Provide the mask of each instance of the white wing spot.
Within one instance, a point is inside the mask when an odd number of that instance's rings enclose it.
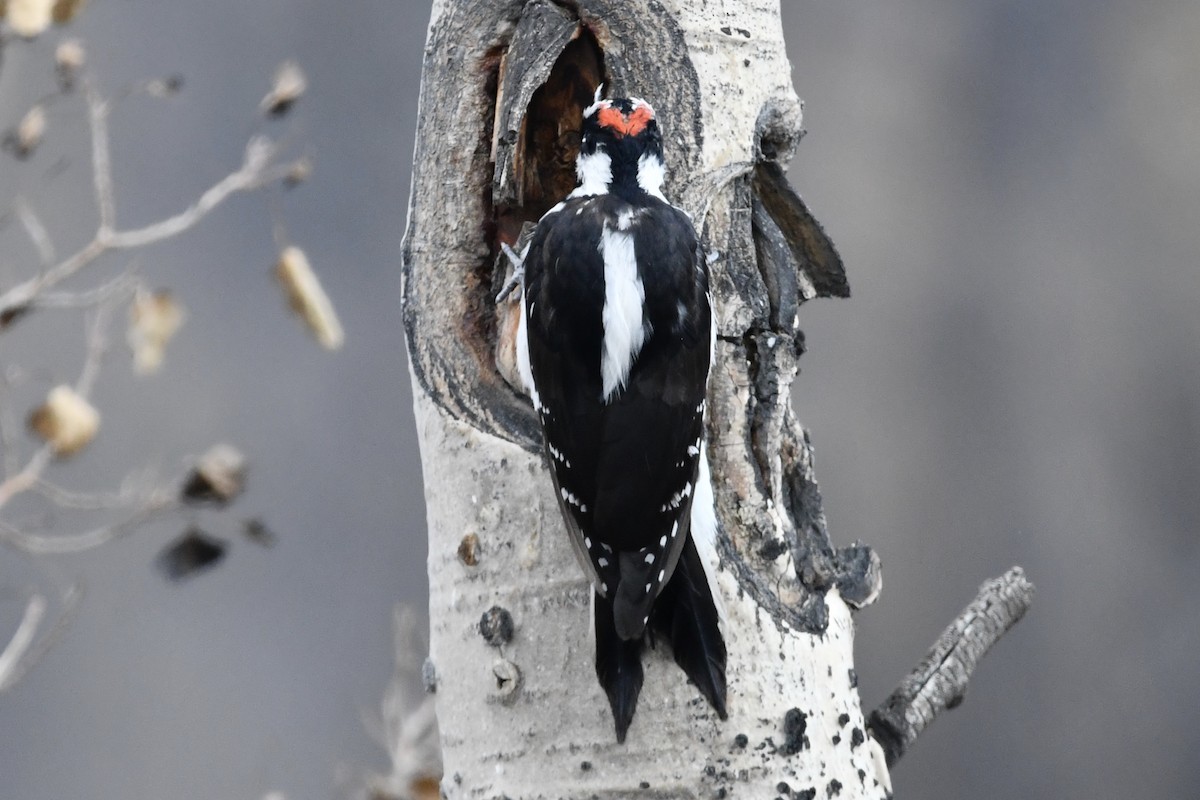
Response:
[[[589,537],[585,537],[584,539],[585,547],[590,550],[592,548],[592,544],[590,539]]]
[[[678,531],[678,521],[674,521],[671,533],[671,537],[673,538],[677,535]]]
[[[696,445],[690,445],[687,449],[687,454],[692,457],[699,456],[699,450]]]
[[[560,493],[564,501],[579,508],[581,512],[586,511],[587,510],[585,505],[581,503],[580,499],[565,487],[560,487]],[[591,547],[589,543],[587,547]]]
[[[660,583],[664,581],[665,577],[665,570],[660,570],[659,577],[658,575],[658,580]]]
[[[692,492],[692,484],[688,482],[681,491],[675,493],[669,501],[660,508],[660,512],[665,512],[669,509],[673,510],[678,508],[683,503],[684,499],[690,496]]]
[[[609,563],[607,559],[603,557],[599,557],[597,561],[598,566],[602,567],[607,567]]]
[[[667,536],[663,535],[660,539],[659,543],[659,547],[665,547],[667,542]]]
[[[652,553],[648,553],[645,558],[645,564],[653,564],[656,556]]]
[[[652,583],[648,582],[645,587],[645,592],[649,593],[652,587]]]

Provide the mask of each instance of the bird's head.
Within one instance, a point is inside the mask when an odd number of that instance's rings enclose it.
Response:
[[[652,106],[640,98],[601,99],[602,86],[596,90],[594,102],[584,110],[577,170],[582,194],[620,193],[644,193],[661,197],[661,185],[665,176],[661,137]]]

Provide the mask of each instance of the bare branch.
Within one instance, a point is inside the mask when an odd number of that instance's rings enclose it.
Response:
[[[87,350],[83,367],[75,386],[75,391],[85,399],[89,397],[99,373],[108,344],[107,331],[113,303],[102,303],[96,309],[87,334],[86,343]]]
[[[111,310],[111,305],[102,304],[97,308],[87,334],[87,354],[79,376],[75,384],[75,392],[84,399],[88,398],[96,380],[107,345],[106,331]],[[19,473],[6,468],[6,477],[0,484],[0,510],[14,497],[37,486],[44,471],[51,461],[54,453],[51,444],[46,444],[39,448]],[[6,450],[6,466],[12,466]],[[5,530],[16,530],[6,527],[0,529],[0,534]]]
[[[129,507],[137,503],[139,497],[128,481],[117,492],[78,492],[60,486],[44,479],[37,479],[30,488],[59,508],[82,510],[109,510]]]
[[[73,309],[90,308],[101,304],[115,301],[122,295],[130,293],[137,287],[139,281],[134,269],[130,268],[111,280],[90,289],[76,292],[45,292],[38,295],[33,302],[40,308]]]
[[[994,643],[1024,616],[1033,599],[1034,588],[1020,567],[1013,567],[1002,576],[985,582],[973,602],[965,608],[943,633],[924,659],[900,684],[883,704],[871,713],[868,724],[874,737],[883,746],[889,767],[899,760],[906,750],[940,713],[957,706],[963,699],[968,681],[979,662]]]
[[[15,435],[18,426],[11,405],[7,402],[0,400],[0,454],[2,454],[3,467],[2,480],[6,481],[19,470],[20,458]],[[12,381],[12,369],[0,374],[0,388],[6,393],[10,388]],[[0,500],[0,508],[4,502]]]
[[[43,289],[49,288],[72,276],[103,253],[108,248],[98,239],[94,239],[77,252],[34,278],[18,284],[0,294],[0,316],[19,311],[29,306]]]
[[[0,520],[0,541],[21,550],[34,554],[52,554],[75,553],[94,548],[133,531],[154,518],[179,507],[178,480],[147,492],[126,519],[77,534],[62,536],[46,536],[28,533]],[[34,489],[63,507],[113,508],[121,498],[134,498],[134,493],[124,488],[116,495],[72,493],[41,478],[53,458],[53,448],[48,444],[38,449],[23,468],[0,483],[0,509],[15,495]],[[83,399],[88,397],[98,376],[107,344],[107,330],[113,304],[105,302],[96,309],[87,333],[87,355],[74,389]]]
[[[93,175],[93,184],[99,215],[99,227],[101,234],[111,231],[115,224],[115,200],[113,192],[107,120],[109,105],[97,92],[92,81],[88,78],[85,82],[85,92],[88,109],[92,149]]]
[[[141,82],[106,97],[87,75],[81,76],[90,138],[92,186],[98,221],[88,243],[60,258],[49,232],[29,201],[18,195],[0,219],[0,225],[15,217],[36,249],[39,268],[32,277],[14,275],[0,286],[0,330],[34,308],[85,309],[86,331],[83,363],[74,385],[58,385],[30,418],[30,427],[48,441],[32,449],[21,446],[20,422],[7,393],[19,372],[11,365],[0,369],[0,512],[20,494],[35,493],[52,507],[87,512],[109,512],[98,520],[108,524],[71,534],[45,533],[46,526],[24,526],[0,519],[0,545],[38,556],[76,553],[95,548],[141,528],[152,519],[178,510],[185,500],[183,476],[159,484],[153,477],[126,477],[116,491],[75,491],[44,478],[56,458],[66,457],[89,441],[98,428],[99,414],[86,403],[101,373],[114,313],[140,285],[133,263],[116,276],[92,276],[85,286],[60,286],[110,251],[140,248],[175,236],[196,225],[234,193],[253,191],[273,182],[298,182],[308,173],[307,158],[286,164],[274,163],[283,147],[262,136],[249,139],[241,166],[209,187],[181,212],[139,228],[118,229],[109,121],[114,109],[133,93],[163,98],[178,92],[183,79],[175,77]],[[75,585],[64,595],[57,621],[47,623],[49,603],[45,594],[30,596],[21,622],[6,645],[0,638],[0,693],[14,684],[50,648],[73,617],[82,591]],[[66,41],[55,52],[60,90],[32,109],[2,144],[24,158],[35,150],[45,126],[45,103],[68,98],[86,57],[78,42]],[[135,308],[131,328],[160,348],[180,321],[182,311],[175,304],[173,321],[152,320],[142,309]],[[47,433],[42,421],[60,410],[67,395],[77,410],[86,408],[86,436],[79,436],[79,424],[62,436]],[[44,173],[47,178],[68,162],[65,157]],[[164,294],[151,300],[163,303]]]
[[[0,520],[0,541],[31,553],[66,553],[87,550],[125,534],[154,517],[179,506],[177,491],[160,488],[149,493],[144,502],[125,520],[71,536],[47,537],[26,533]],[[73,495],[44,480],[42,476],[54,454],[50,443],[38,449],[20,472],[10,473],[0,484],[0,510],[15,496],[29,490],[36,490],[52,499],[67,500],[63,505],[71,506],[73,500],[82,500],[85,495]],[[107,331],[113,303],[102,303],[95,312],[87,333],[87,354],[75,386],[75,392],[84,399],[88,398],[99,374],[107,344]],[[103,499],[103,495],[95,495],[92,500]]]
[[[70,587],[63,599],[63,608],[54,625],[38,642],[33,637],[46,609],[46,600],[38,594],[30,600],[20,627],[0,657],[0,692],[5,691],[21,679],[26,672],[35,665],[53,645],[74,619],[83,593],[79,584]],[[13,656],[11,661],[7,660],[11,652]],[[15,646],[20,638],[19,649]]]
[[[43,268],[49,267],[53,262],[55,255],[55,248],[46,229],[39,218],[29,205],[24,198],[18,197],[14,203],[16,215],[38,251],[41,264]]]
[[[238,192],[254,190],[266,184],[285,178],[292,165],[272,165],[271,161],[276,153],[276,145],[264,137],[254,137],[247,145],[244,163],[239,170],[229,175],[203,193],[199,199],[184,211],[172,217],[139,229],[112,233],[102,239],[107,248],[133,248],[148,245],[175,235],[195,225],[214,208],[230,196]]]
[[[27,463],[24,468],[8,477],[0,485],[0,510],[14,497],[26,491],[33,487],[50,461],[53,454],[51,446],[47,443],[37,450]]]
[[[0,541],[28,553],[36,555],[77,553],[89,550],[131,533],[155,518],[178,508],[180,504],[175,493],[161,488],[152,494],[144,505],[133,512],[128,518],[112,524],[102,526],[77,534],[54,536],[31,534],[0,521]]]
[[[0,692],[13,683],[23,657],[33,643],[38,628],[46,611],[48,601],[41,595],[33,595],[28,602],[21,622],[6,647],[0,654]]]
[[[115,203],[112,187],[107,125],[108,104],[89,87],[89,117],[92,129],[93,182],[101,222],[91,242],[72,255],[37,276],[0,293],[0,316],[26,308],[42,293],[74,275],[108,250],[138,248],[172,237],[192,227],[233,194],[258,189],[265,185],[288,178],[296,165],[273,163],[279,146],[264,137],[254,137],[248,142],[242,167],[207,189],[197,201],[179,214],[144,227],[125,231],[115,230]]]

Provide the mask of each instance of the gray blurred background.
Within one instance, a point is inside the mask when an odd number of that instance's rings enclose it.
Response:
[[[1191,797],[1199,784],[1200,630],[1200,456],[1200,6],[1191,0],[998,2],[784,2],[784,21],[808,130],[791,177],[838,244],[848,267],[854,299],[813,303],[802,310],[808,344],[795,401],[817,447],[818,473],[835,537],[872,543],[884,559],[884,595],[859,616],[859,684],[867,708],[883,699],[985,579],[1019,562],[1039,587],[1034,610],[985,660],[962,707],[935,723],[893,773],[898,798]],[[425,605],[423,500],[399,310],[399,264],[427,3],[392,0],[212,0],[206,3],[98,0],[64,33],[84,38],[95,73],[107,93],[140,78],[181,73],[186,88],[170,101],[133,98],[116,111],[112,130],[120,222],[139,226],[179,209],[239,163],[247,136],[265,130],[316,158],[314,179],[300,190],[237,197],[193,232],[137,255],[148,282],[175,290],[190,312],[159,376],[137,379],[116,347],[96,388],[105,428],[90,450],[52,476],[75,488],[113,488],[126,472],[149,464],[165,475],[218,439],[236,443],[252,460],[249,492],[230,511],[172,518],[88,555],[41,562],[0,550],[0,638],[16,627],[26,591],[86,586],[79,617],[35,669],[0,701],[0,798],[231,800],[280,789],[293,799],[333,797],[387,760],[359,717],[376,709],[392,667],[392,604]],[[46,146],[24,164],[0,158],[3,203],[20,190],[46,219],[62,254],[87,240],[93,227],[82,108],[77,100],[51,105]],[[20,415],[56,380],[73,380],[83,356],[80,315],[48,311],[0,336],[0,364],[24,366],[29,378],[6,397]],[[275,217],[318,269],[348,331],[341,353],[322,352],[287,312],[270,275]],[[53,85],[49,64],[58,33],[5,47],[0,72],[0,121],[6,126]],[[219,568],[178,584],[154,569],[155,554],[191,522],[233,543]],[[296,57],[311,85],[288,121],[264,123],[256,111],[275,66]],[[0,230],[0,287],[30,273],[33,252],[12,220]],[[238,537],[241,519],[260,515],[279,538],[268,550]]]

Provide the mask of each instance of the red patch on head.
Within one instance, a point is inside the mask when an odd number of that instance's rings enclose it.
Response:
[[[599,108],[597,115],[597,121],[603,127],[611,131],[619,137],[624,136],[635,136],[642,132],[653,118],[653,113],[649,105],[641,104],[627,117],[617,109],[610,106]]]
[[[635,108],[629,117],[627,122],[627,126],[629,135],[638,135],[653,119],[653,110],[647,105],[643,104]]]

